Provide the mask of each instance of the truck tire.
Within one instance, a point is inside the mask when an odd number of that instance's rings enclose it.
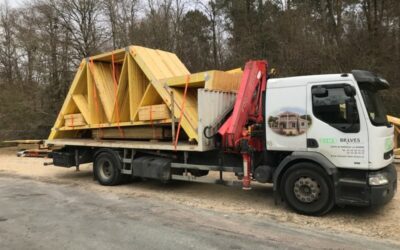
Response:
[[[96,156],[94,163],[94,175],[97,180],[101,185],[108,186],[114,186],[119,184],[123,181],[123,176],[120,170],[120,164],[119,160],[115,155],[110,152],[103,152]]]
[[[334,192],[332,182],[328,175],[321,167],[316,164],[307,162],[294,164],[283,175],[280,187],[282,195],[288,206],[299,213],[307,215],[322,215],[330,211],[334,204]]]

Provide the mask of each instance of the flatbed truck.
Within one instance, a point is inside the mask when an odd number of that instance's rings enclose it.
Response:
[[[215,93],[198,88],[199,127],[199,143],[181,142],[175,145],[169,141],[111,140],[98,140],[90,138],[50,139],[45,143],[51,147],[62,147],[52,152],[53,165],[64,167],[79,167],[80,164],[93,163],[94,178],[102,185],[110,186],[119,184],[127,177],[151,178],[166,182],[172,180],[203,181],[210,171],[218,171],[221,177],[213,182],[223,184],[223,172],[234,172],[244,189],[251,190],[251,182],[272,183],[274,192],[277,198],[286,202],[288,206],[297,212],[308,215],[321,215],[329,212],[334,205],[372,206],[385,204],[392,199],[397,187],[397,174],[393,163],[393,127],[386,121],[386,113],[379,93],[390,86],[388,82],[368,71],[355,70],[350,73],[274,78],[268,76],[268,66],[266,61],[249,61],[244,68],[243,75],[237,94]],[[228,112],[219,110],[218,98],[223,98],[223,105],[228,106]],[[212,120],[208,119],[213,110],[217,110]]]

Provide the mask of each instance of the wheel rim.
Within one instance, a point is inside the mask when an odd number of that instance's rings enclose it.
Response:
[[[106,160],[104,160],[99,163],[100,174],[103,179],[109,179],[113,174],[113,169],[110,161]]]
[[[320,191],[320,186],[317,181],[309,177],[300,177],[295,181],[293,189],[296,198],[300,201],[304,203],[311,203],[319,199],[321,190]]]

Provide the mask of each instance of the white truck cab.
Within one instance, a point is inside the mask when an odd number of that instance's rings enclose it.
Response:
[[[397,178],[396,171],[392,164],[393,158],[393,127],[387,122],[385,110],[379,92],[389,87],[388,82],[367,71],[355,70],[350,74],[335,74],[306,76],[270,79],[267,86],[265,110],[266,114],[266,147],[268,152],[291,152],[280,164],[284,172],[284,166],[289,165],[287,161],[303,161],[307,159],[325,169],[331,177],[336,204],[371,205],[385,203],[392,198],[397,186]],[[292,188],[294,196],[290,197],[289,191],[281,190],[285,200],[295,209],[299,210],[301,203],[308,204],[313,202],[321,191],[320,183],[316,182],[310,177],[299,177],[291,184],[285,184],[291,180],[279,181],[280,177],[276,177],[275,189]],[[278,165],[275,176],[282,176]],[[306,181],[310,185],[303,185]]]

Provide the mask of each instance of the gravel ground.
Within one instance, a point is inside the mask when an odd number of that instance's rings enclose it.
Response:
[[[230,216],[226,214],[208,209],[190,207],[177,203],[143,197],[123,197],[119,194],[99,192],[94,192],[66,184],[55,184],[16,177],[0,177],[0,198],[2,202],[0,213],[0,249],[29,249],[33,250],[74,249],[139,249],[143,250],[152,249],[174,250],[183,249],[225,249],[234,250],[249,249],[253,250],[280,249],[349,249],[354,250],[377,249],[384,250],[399,249],[400,245],[385,240],[348,233],[340,234],[307,228],[280,222],[267,218],[260,218],[244,215]]]
[[[328,214],[322,217],[310,217],[297,214],[286,208],[284,204],[275,205],[271,185],[255,185],[251,191],[244,191],[236,187],[228,187],[219,185],[182,182],[175,182],[167,184],[161,184],[156,181],[135,182],[115,187],[106,187],[98,185],[92,178],[92,165],[81,165],[81,171],[76,172],[74,168],[68,169],[49,166],[45,167],[42,163],[52,161],[48,159],[20,158],[15,157],[16,148],[2,148],[0,152],[0,176],[7,177],[17,177],[36,180],[49,183],[62,184],[99,193],[110,193],[125,197],[133,198],[138,197],[148,199],[155,199],[186,206],[211,210],[231,216],[237,215],[255,217],[262,221],[263,219],[292,224],[296,226],[342,234],[347,232],[400,243],[400,200],[398,192],[392,201],[385,206],[377,208],[362,208],[354,207],[336,208]],[[400,167],[397,172],[400,173]]]

